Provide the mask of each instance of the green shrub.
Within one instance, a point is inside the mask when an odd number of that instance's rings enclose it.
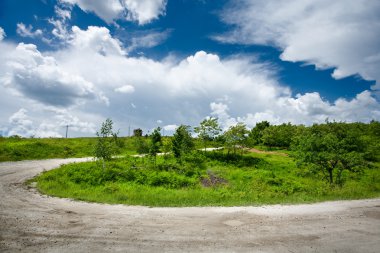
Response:
[[[232,205],[252,205],[263,204],[312,202],[326,200],[376,197],[380,196],[380,163],[374,163],[372,167],[364,169],[361,176],[357,173],[346,171],[342,176],[346,182],[340,187],[331,187],[327,182],[319,180],[315,174],[299,170],[291,157],[261,154],[244,154],[240,160],[233,156],[221,152],[207,153],[200,159],[195,151],[192,156],[182,160],[182,164],[173,157],[169,158],[157,157],[157,165],[153,166],[143,158],[134,158],[112,160],[104,171],[93,162],[64,165],[60,168],[43,173],[36,179],[38,188],[43,192],[57,196],[97,202],[118,203],[157,206]]]

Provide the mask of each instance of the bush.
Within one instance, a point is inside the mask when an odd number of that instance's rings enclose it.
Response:
[[[206,157],[211,160],[215,160],[225,164],[226,165],[233,165],[240,168],[243,167],[250,167],[255,166],[262,165],[266,164],[264,160],[260,158],[249,156],[242,156],[237,154],[220,152],[209,152],[204,154]]]

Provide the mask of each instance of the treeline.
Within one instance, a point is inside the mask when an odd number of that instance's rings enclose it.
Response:
[[[175,131],[172,137],[163,138],[161,135],[161,128],[159,127],[153,130],[151,134],[143,136],[141,129],[134,130],[134,145],[137,152],[141,154],[165,152],[173,152],[176,154],[182,153],[177,146],[186,146],[184,153],[190,152],[192,148],[206,147],[223,147],[233,154],[237,154],[243,149],[257,147],[268,150],[274,150],[279,149],[293,151],[299,150],[308,143],[314,148],[319,145],[317,142],[331,140],[334,144],[341,143],[345,143],[344,147],[336,147],[336,149],[347,149],[348,151],[357,150],[364,154],[365,160],[375,161],[379,159],[380,153],[380,122],[376,121],[372,121],[369,123],[356,123],[334,122],[327,121],[322,124],[314,124],[310,126],[300,125],[294,125],[290,123],[284,123],[280,125],[272,125],[267,121],[258,122],[252,129],[247,128],[246,124],[240,123],[230,127],[226,130],[222,131],[217,118],[206,118],[198,126],[193,128],[186,125],[179,126]],[[103,123],[101,131],[97,133],[98,137],[112,137],[116,140],[117,134],[112,131],[112,120],[108,119]],[[120,146],[119,142],[116,146]]]
[[[262,145],[271,148],[278,148],[291,149],[295,147],[291,145],[299,143],[299,138],[303,136],[307,136],[311,134],[318,135],[321,137],[328,134],[333,135],[340,139],[349,138],[357,138],[358,144],[374,148],[379,147],[378,145],[380,137],[380,123],[376,121],[373,121],[368,124],[362,123],[327,122],[323,124],[314,124],[311,126],[297,125],[293,125],[290,123],[286,123],[279,125],[271,125],[266,121],[257,123],[255,127],[250,130],[247,139],[247,146]]]
[[[160,153],[164,153],[176,160],[179,166],[183,166],[188,161],[199,163],[206,148],[215,147],[222,147],[228,159],[232,161],[239,161],[247,150],[253,147],[266,150],[280,150],[287,153],[296,160],[300,169],[306,173],[320,176],[331,184],[342,185],[347,175],[358,175],[365,169],[380,165],[380,123],[376,121],[365,123],[326,122],[309,126],[286,123],[279,125],[272,125],[266,121],[259,122],[251,129],[241,123],[234,125],[223,132],[217,118],[207,118],[194,128],[184,125],[179,126],[171,137],[161,137],[161,129],[157,128],[149,135],[144,136],[141,130],[134,131],[134,137],[119,137],[112,129],[113,123],[111,119],[106,120],[97,134],[97,138],[51,139],[0,138],[0,161],[32,159],[42,159],[64,157],[71,157],[96,156],[100,162],[110,160],[115,156],[121,155],[144,154],[155,167],[156,156]],[[107,167],[104,162],[102,167]]]
[[[330,184],[342,185],[345,171],[358,172],[371,166],[371,163],[380,161],[380,123],[376,121],[368,123],[355,123],[333,122],[327,121],[323,124],[315,124],[311,126],[295,125],[289,123],[278,125],[272,125],[266,121],[258,122],[254,128],[248,130],[245,124],[239,123],[230,127],[223,132],[216,118],[206,118],[193,130],[198,136],[194,139],[192,135],[192,128],[184,125],[179,126],[172,137],[164,140],[160,133],[161,128],[156,128],[148,138],[136,136],[136,148],[139,153],[148,153],[155,163],[156,155],[161,152],[173,154],[177,161],[181,164],[185,157],[194,156],[195,145],[194,140],[202,141],[204,150],[209,146],[222,146],[227,150],[227,154],[241,157],[247,148],[258,146],[269,149],[287,149],[298,162],[299,166],[307,167],[310,172],[321,173]],[[112,132],[112,121],[108,119],[102,126],[99,136],[98,144],[94,155],[102,160],[111,159],[112,152],[110,152],[113,140],[116,140],[116,134]]]
[[[321,177],[332,185],[338,185],[342,186],[349,173],[353,175],[362,173],[365,169],[373,167],[374,163],[380,161],[380,123],[374,120],[368,124],[364,123],[325,122],[324,124],[313,124],[312,126],[294,125],[290,123],[278,125],[271,125],[266,121],[258,123],[241,140],[240,145],[250,147],[258,145],[264,148],[271,149],[276,148],[289,150],[291,156],[295,158],[300,168],[306,168],[307,173],[320,175]],[[225,133],[224,139],[228,140],[228,132],[237,127],[241,128],[240,132],[244,132],[244,125],[232,127]]]

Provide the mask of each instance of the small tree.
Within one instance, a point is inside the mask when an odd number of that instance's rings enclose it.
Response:
[[[261,136],[262,143],[270,148],[275,147],[288,148],[290,147],[293,136],[297,133],[297,126],[290,124],[292,123],[286,123],[288,124],[283,123],[283,124],[276,126],[270,126],[264,129],[262,133],[262,138]]]
[[[342,186],[344,182],[343,174],[345,171],[358,172],[363,168],[368,166],[364,159],[364,155],[365,147],[362,142],[359,135],[349,130],[347,126],[343,123],[329,123],[321,125],[314,125],[310,128],[303,131],[302,135],[297,136],[294,138],[292,148],[295,152],[295,156],[299,159],[299,164],[308,166],[311,172],[318,174],[321,173],[324,179],[332,185],[335,184]]]
[[[239,148],[242,149],[245,145],[245,143],[247,136],[246,136],[248,132],[246,128],[246,124],[241,123],[236,124],[238,125],[232,126],[224,133],[225,142],[227,146],[228,150],[228,152],[233,149],[233,153],[236,154],[236,150]]]
[[[94,155],[98,160],[102,160],[102,166],[104,170],[105,168],[105,161],[108,161],[112,159],[112,155],[114,154],[116,150],[117,138],[117,133],[113,132],[112,127],[113,129],[113,124],[112,120],[108,118],[104,123],[103,121],[100,131],[96,132],[97,138],[97,142],[95,146]]]
[[[198,137],[203,141],[205,152],[207,145],[207,141],[212,141],[218,136],[222,129],[220,128],[218,123],[218,119],[210,117],[205,119],[201,122],[199,127],[195,127],[194,131],[198,134]]]
[[[254,145],[261,144],[262,142],[263,130],[270,126],[270,123],[267,121],[263,121],[261,122],[256,123],[255,127],[251,129],[248,136],[249,142],[250,145]]]
[[[155,163],[156,163],[156,157],[158,152],[160,152],[160,148],[162,145],[162,141],[161,132],[160,134],[161,128],[159,127],[157,127],[152,133],[150,136],[151,141],[149,151],[150,156],[153,158]]]
[[[173,135],[172,144],[172,150],[175,157],[181,162],[182,162],[182,157],[186,154],[190,153],[194,147],[194,145],[190,132],[190,126],[189,126],[182,125],[178,127]]]
[[[133,136],[136,137],[142,137],[143,133],[142,129],[138,128],[139,129],[134,129],[133,132]]]
[[[161,150],[164,154],[163,155],[165,161],[167,161],[169,159],[171,151],[172,151],[172,143],[171,138],[165,137],[163,137],[162,140],[162,145]]]
[[[140,136],[141,137],[135,137],[134,139],[134,143],[136,150],[138,154],[144,154],[149,153],[149,146],[146,139]]]

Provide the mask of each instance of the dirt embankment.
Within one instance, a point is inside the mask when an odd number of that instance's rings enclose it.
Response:
[[[33,189],[24,186],[23,182],[44,170],[49,170],[61,164],[86,159],[55,159],[53,160],[16,162],[12,163],[0,163],[0,252],[12,252],[20,250],[24,252],[166,252],[336,252],[377,252],[380,248],[380,199],[330,202],[307,205],[247,207],[226,207],[158,208],[87,203],[42,196]]]

